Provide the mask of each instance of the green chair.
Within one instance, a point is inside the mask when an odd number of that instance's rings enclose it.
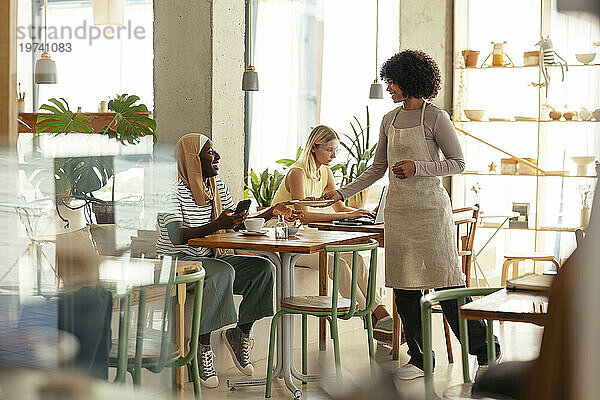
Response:
[[[131,303],[132,291],[129,287],[124,293],[116,293],[113,290],[113,300],[119,300],[119,327],[118,338],[115,357],[111,350],[111,356],[109,360],[109,366],[118,368],[113,382],[118,383],[124,382],[127,370],[128,341],[131,318]]]
[[[276,329],[278,320],[285,314],[298,314],[302,316],[302,373],[307,374],[307,315],[328,319],[331,329],[331,335],[334,345],[334,351],[337,377],[341,377],[340,353],[338,329],[338,319],[348,320],[353,317],[361,317],[368,334],[368,346],[372,373],[374,369],[374,356],[373,331],[371,315],[374,307],[375,298],[377,263],[377,249],[379,245],[376,240],[371,239],[368,244],[329,246],[325,247],[325,251],[334,253],[333,289],[332,296],[303,296],[284,298],[281,302],[281,308],[274,316],[271,323],[271,328],[265,397],[270,399],[272,382]],[[357,306],[356,296],[358,259],[358,251],[371,251],[368,282],[368,290],[366,298],[366,308],[361,310]],[[353,252],[351,295],[351,299],[339,298],[338,289],[338,283],[340,256],[341,252]]]
[[[459,310],[459,332],[461,347],[463,378],[465,383],[471,382],[469,370],[468,349],[468,335],[467,320],[460,318],[460,309],[466,302],[466,297],[473,296],[484,296],[495,292],[503,288],[459,288],[440,291],[427,294],[420,299],[422,324],[424,368],[425,380],[426,398],[433,398],[433,366],[431,322],[432,306],[442,301],[457,299]],[[487,320],[487,327],[488,361],[491,366],[495,361],[496,357],[495,352],[495,346],[492,321]]]
[[[136,335],[133,339],[135,346],[129,344],[127,354],[127,371],[131,374],[134,385],[141,385],[141,372],[143,368],[155,373],[160,373],[165,368],[175,368],[187,365],[190,379],[193,383],[196,400],[201,398],[201,392],[197,359],[198,342],[205,270],[201,267],[194,271],[177,276],[166,283],[158,283],[154,285],[140,287]],[[191,335],[189,349],[185,355],[181,355],[178,347],[173,341],[172,328],[175,324],[175,309],[173,300],[175,288],[181,284],[194,284],[193,297],[193,314],[191,328]],[[148,294],[150,290],[155,293],[160,287],[164,288],[164,295],[160,296],[164,301],[158,333],[147,332],[148,321],[147,316],[147,303],[156,299],[148,299]],[[119,360],[111,353],[110,363],[115,364]]]

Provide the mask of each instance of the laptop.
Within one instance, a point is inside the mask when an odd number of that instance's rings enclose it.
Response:
[[[384,211],[387,192],[387,186],[384,186],[380,196],[376,216],[374,217],[361,217],[353,219],[345,218],[337,221],[333,221],[333,225],[346,225],[350,226],[373,225],[378,225],[384,223]]]

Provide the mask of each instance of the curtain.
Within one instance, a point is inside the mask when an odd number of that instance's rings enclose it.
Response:
[[[375,77],[375,54],[376,2],[360,0],[262,0],[258,2],[255,44],[255,65],[259,74],[260,90],[252,94],[253,102],[249,165],[256,171],[269,167],[271,171],[276,167],[275,161],[282,158],[294,158],[297,147],[302,146],[312,127],[321,124],[329,125],[338,132],[351,133],[350,123],[356,115],[362,123],[366,122],[365,106],[369,106],[371,121],[371,141],[376,142],[381,116],[395,107],[390,99],[368,100],[369,88]],[[379,0],[379,58],[377,64],[377,70],[385,60],[398,51],[399,35],[398,0]],[[340,154],[338,162],[345,161],[345,154]]]

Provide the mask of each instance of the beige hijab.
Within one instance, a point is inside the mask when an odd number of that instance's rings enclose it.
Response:
[[[188,133],[179,139],[176,145],[176,155],[178,167],[178,176],[191,191],[195,202],[199,206],[212,205],[212,219],[214,220],[222,213],[222,206],[221,199],[216,186],[216,181],[214,177],[208,178],[208,187],[205,185],[202,173],[202,166],[199,154],[209,139],[205,134],[195,133]],[[215,257],[223,253],[223,249],[215,249]]]

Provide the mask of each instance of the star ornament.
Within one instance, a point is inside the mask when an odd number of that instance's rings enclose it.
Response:
[[[496,169],[497,167],[493,161],[489,166],[488,164],[489,172],[496,172]]]

